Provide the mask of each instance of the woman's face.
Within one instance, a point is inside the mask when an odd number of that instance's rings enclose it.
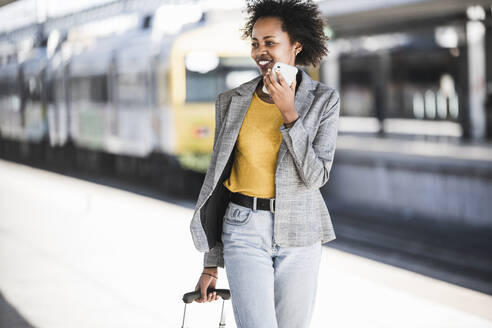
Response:
[[[264,76],[268,69],[273,67],[273,64],[277,62],[282,62],[294,66],[295,64],[296,52],[298,52],[302,49],[302,45],[297,41],[291,45],[288,33],[282,30],[281,26],[282,22],[278,17],[262,17],[257,20],[253,27],[251,45],[251,56],[260,69],[262,75]]]

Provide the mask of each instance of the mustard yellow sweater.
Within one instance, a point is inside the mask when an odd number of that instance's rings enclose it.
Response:
[[[275,198],[275,171],[278,152],[282,139],[280,128],[284,122],[283,116],[276,105],[265,102],[259,98],[255,92],[242,124],[238,137],[237,144],[234,151],[234,161],[229,178],[224,181],[224,186],[233,192],[240,192],[247,195],[265,198]]]

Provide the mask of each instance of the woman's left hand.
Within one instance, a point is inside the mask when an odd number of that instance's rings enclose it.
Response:
[[[296,79],[294,79],[290,87],[287,84],[284,78],[280,72],[276,72],[278,77],[279,77],[279,81],[277,82],[274,76],[275,73],[273,73],[270,68],[264,77],[264,83],[266,87],[274,102],[277,106],[286,120],[291,121],[295,120],[298,117],[294,102],[296,86]]]

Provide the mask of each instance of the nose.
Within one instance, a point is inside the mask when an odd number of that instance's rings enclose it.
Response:
[[[257,53],[261,55],[266,54],[267,54],[266,49],[266,47],[261,45],[259,45],[257,49]]]

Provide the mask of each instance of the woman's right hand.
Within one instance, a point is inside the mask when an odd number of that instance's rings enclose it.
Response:
[[[213,301],[219,299],[219,296],[214,292],[208,294],[210,295],[206,295],[208,288],[215,289],[216,285],[216,279],[209,275],[202,273],[196,286],[194,291],[201,290],[201,298],[195,299],[195,302],[201,303]],[[203,268],[203,272],[211,274],[218,277],[218,268]]]

